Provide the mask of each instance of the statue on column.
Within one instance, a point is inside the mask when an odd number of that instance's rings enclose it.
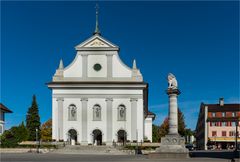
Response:
[[[169,73],[167,78],[168,82],[168,89],[177,89],[178,88],[178,84],[175,76],[171,73]]]

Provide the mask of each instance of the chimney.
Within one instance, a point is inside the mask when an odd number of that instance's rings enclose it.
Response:
[[[224,106],[224,98],[220,98],[219,100],[219,104],[220,106]]]

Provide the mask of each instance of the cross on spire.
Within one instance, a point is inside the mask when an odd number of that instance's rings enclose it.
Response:
[[[96,35],[101,35],[99,28],[98,21],[99,7],[97,3],[95,8],[96,10],[96,23],[95,30],[93,34],[95,35],[98,34]]]

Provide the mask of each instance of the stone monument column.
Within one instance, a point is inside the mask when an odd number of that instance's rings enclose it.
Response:
[[[177,97],[180,93],[181,92],[177,89],[169,89],[168,88],[167,93],[169,96],[169,117],[168,115],[169,123],[169,133],[167,134],[172,135],[178,135],[178,110]]]
[[[187,149],[185,147],[185,138],[180,136],[178,133],[178,109],[177,98],[180,93],[180,91],[178,88],[178,86],[176,78],[171,72],[168,76],[168,83],[169,85],[167,90],[166,91],[169,97],[169,111],[168,115],[169,121],[169,132],[166,136],[161,138],[161,140],[160,147],[156,149],[155,153],[153,153],[149,154],[149,158],[177,158],[175,159],[182,158],[187,158],[189,153]]]

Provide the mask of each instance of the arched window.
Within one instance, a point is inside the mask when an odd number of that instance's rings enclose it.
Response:
[[[123,105],[119,105],[118,110],[118,120],[121,121],[125,121],[126,119],[126,107]]]
[[[72,121],[76,121],[77,119],[77,108],[74,104],[70,104],[72,105],[69,105],[68,114],[69,120]]]
[[[101,120],[101,109],[100,105],[97,104],[93,106],[93,120],[97,121]]]

